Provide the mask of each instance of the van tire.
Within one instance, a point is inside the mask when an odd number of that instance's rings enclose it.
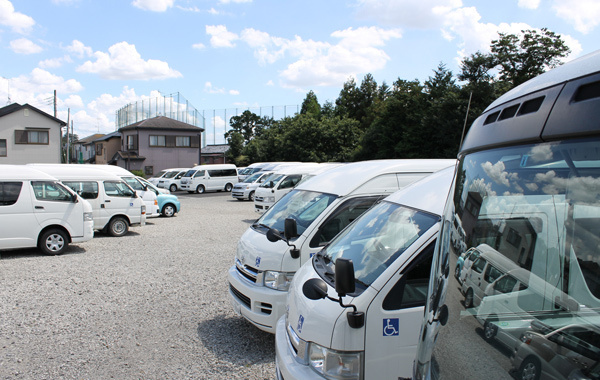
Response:
[[[224,190],[227,192],[231,192],[233,188],[233,185],[231,183],[227,183],[225,186]]]
[[[535,357],[529,355],[522,363],[518,371],[517,375],[517,379],[522,380],[539,380],[540,376],[541,369],[541,365],[540,360]]]
[[[251,191],[248,197],[249,202],[250,201],[254,201],[254,197],[255,193],[254,191]]]
[[[175,215],[176,211],[176,207],[172,204],[169,203],[169,204],[164,205],[161,214],[165,217],[172,217]]]
[[[495,324],[491,323],[497,320],[497,318],[495,317],[491,317],[486,320],[484,324],[484,328],[483,335],[484,339],[489,342],[493,340],[495,337],[497,333],[498,328]]]
[[[198,187],[196,189],[196,193],[201,194],[205,192],[205,187],[202,185],[198,185]]]
[[[472,288],[469,288],[466,293],[465,296],[464,305],[466,309],[473,307],[473,297],[474,297]]]
[[[38,243],[38,247],[44,254],[49,255],[58,255],[63,253],[67,247],[69,243],[69,239],[67,233],[62,230],[56,228],[47,230],[40,235]]]
[[[121,237],[127,234],[129,227],[128,222],[122,217],[119,216],[112,218],[107,227],[108,234],[114,237]]]
[[[171,184],[169,188],[170,192],[174,192],[177,191],[177,185],[175,184]]]

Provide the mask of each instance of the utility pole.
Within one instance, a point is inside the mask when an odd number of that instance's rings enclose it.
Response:
[[[70,162],[70,139],[69,132],[70,114],[70,108],[68,108],[67,130],[67,154],[66,163],[69,164]]]
[[[54,116],[56,119],[57,115],[57,92],[55,89],[54,91],[53,103],[54,105]]]

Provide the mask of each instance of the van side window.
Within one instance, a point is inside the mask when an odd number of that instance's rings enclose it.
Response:
[[[386,296],[383,302],[382,306],[384,310],[395,310],[418,307],[424,306],[427,300],[428,286],[432,262],[433,254],[436,242],[435,240],[420,252],[418,257],[401,273],[401,277]]]
[[[504,274],[503,273],[492,265],[489,265],[485,272],[484,276],[484,280],[488,283],[490,283],[494,281]]]
[[[35,196],[37,200],[50,201],[65,201],[70,202],[72,199],[72,194],[68,192],[65,188],[56,183],[53,182],[37,181],[32,182],[32,186]]]
[[[123,179],[129,186],[135,190],[140,191],[145,191],[144,188],[144,186],[138,181],[135,178],[127,177]]]
[[[344,228],[373,205],[380,197],[376,196],[374,197],[363,197],[350,199],[341,204],[327,219],[324,223],[322,223],[317,232],[310,242],[310,247],[313,248],[326,245],[334,237]]]
[[[63,181],[63,184],[67,186],[80,195],[83,199],[98,199],[98,186],[97,182],[91,181]]]
[[[283,189],[292,188],[296,186],[301,179],[301,175],[290,175],[282,181],[278,188],[279,189]]]
[[[15,204],[17,202],[22,186],[22,182],[0,182],[0,206],[7,206]]]
[[[507,275],[497,281],[494,287],[495,290],[501,293],[507,293],[512,292],[517,282],[517,281],[514,277],[510,276]]]
[[[199,170],[192,176],[195,178],[203,178],[205,175],[205,170]],[[209,175],[210,173],[212,171],[209,171]]]
[[[105,181],[104,186],[106,195],[118,197],[133,197],[133,192],[124,182]]]
[[[472,270],[478,273],[482,273],[484,268],[486,264],[486,260],[480,257],[473,263],[472,268]]]

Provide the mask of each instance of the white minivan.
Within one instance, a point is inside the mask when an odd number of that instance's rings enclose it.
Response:
[[[146,207],[143,201],[130,186],[125,183],[120,177],[102,170],[94,170],[91,166],[55,164],[29,164],[29,165],[56,178],[90,203],[92,207],[94,220],[94,229],[105,232],[113,236],[118,237],[126,235],[130,226],[142,226],[146,224]]]
[[[254,197],[256,189],[273,173],[270,171],[260,171],[246,177],[242,182],[235,184],[232,190],[232,197],[238,200],[246,200],[254,201]]]
[[[230,297],[234,310],[262,330],[274,333],[278,318],[284,314],[288,287],[296,271],[345,227],[380,199],[432,173],[455,164],[456,160],[373,160],[342,165],[312,178],[301,184],[285,196],[248,228],[239,240],[235,260],[228,274]],[[283,236],[286,224],[293,224],[297,232],[285,239],[274,239],[269,230]]]
[[[36,169],[22,165],[0,165],[0,250],[37,247],[46,254],[54,255],[63,253],[67,247],[69,243],[85,242],[93,238],[93,224],[92,207],[88,202],[57,181],[57,179]]]
[[[158,183],[154,185],[160,188],[167,189],[171,192],[179,191],[181,187],[181,179],[190,168],[179,168],[179,170],[175,170],[167,172],[164,176],[158,179]]]
[[[441,217],[454,172],[454,167],[433,174],[389,196],[372,207],[338,235],[297,272],[290,287],[286,314],[278,320],[276,334],[276,364],[277,378],[286,380],[311,378],[396,380],[400,378],[410,378],[428,288],[433,254],[441,224]]]
[[[223,190],[229,192],[233,189],[234,184],[238,182],[238,176],[236,166],[232,164],[212,164],[208,165],[199,165],[187,171],[181,179],[181,189],[189,192],[190,193],[203,193],[206,191],[221,191]]]

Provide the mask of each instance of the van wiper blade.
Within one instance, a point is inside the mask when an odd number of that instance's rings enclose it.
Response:
[[[253,222],[252,227],[261,227],[267,229],[267,230],[271,228],[271,227],[268,226],[262,223],[254,223]]]

